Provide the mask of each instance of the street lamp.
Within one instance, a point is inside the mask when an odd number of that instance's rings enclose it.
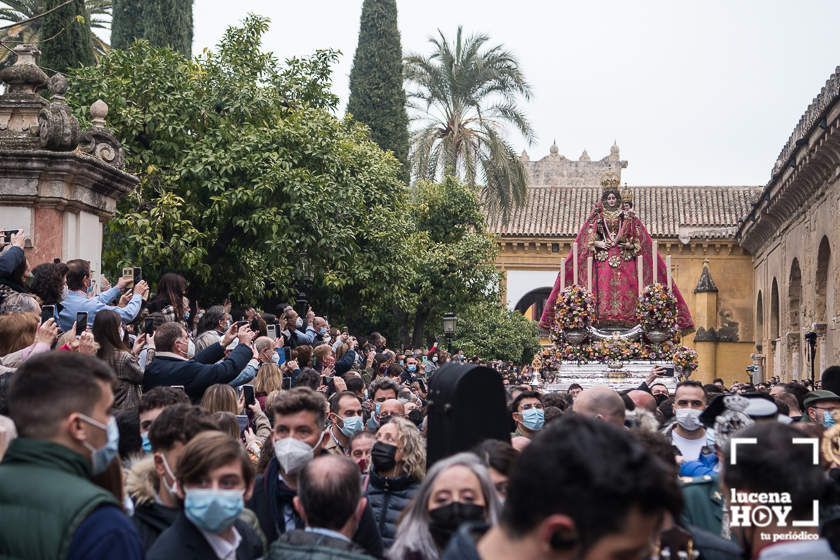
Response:
[[[447,339],[447,345],[450,355],[452,351],[451,340],[454,335],[456,330],[457,318],[455,314],[451,312],[449,312],[443,315],[443,327],[444,333]]]

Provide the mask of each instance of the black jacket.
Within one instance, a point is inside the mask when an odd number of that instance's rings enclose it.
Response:
[[[180,509],[164,506],[155,502],[137,504],[132,519],[138,532],[145,551],[149,551],[152,546],[161,534],[173,524],[180,513]]]
[[[253,350],[248,346],[240,344],[223,361],[216,363],[224,357],[224,349],[218,342],[197,353],[193,360],[181,360],[176,358],[156,355],[146,367],[143,379],[143,390],[146,391],[157,386],[182,385],[194,404],[199,403],[205,390],[211,385],[230,382],[243,370],[253,356]]]
[[[368,504],[373,510],[376,520],[376,524],[386,548],[390,548],[395,538],[400,515],[416,493],[420,485],[418,481],[404,476],[395,478],[386,478],[376,473],[371,470],[367,492]]]
[[[281,535],[287,532],[283,511],[285,506],[291,506],[293,498],[297,493],[279,480],[279,465],[276,458],[272,458],[263,474],[257,477],[253,494],[246,506],[254,512],[259,520],[260,526],[268,542],[272,543]],[[384,554],[382,539],[378,531],[370,505],[368,503],[352,541],[360,546],[369,554],[377,558],[382,558]],[[304,524],[292,507],[293,514],[297,528],[303,528]]]
[[[172,526],[165,530],[147,553],[146,560],[201,560],[217,558],[212,548],[197,527],[190,522],[183,513],[179,513]],[[254,530],[241,520],[237,520],[234,525],[242,538],[236,553],[237,560],[254,560],[263,557],[263,547],[260,539]]]

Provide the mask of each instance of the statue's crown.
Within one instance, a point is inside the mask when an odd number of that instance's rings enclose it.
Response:
[[[620,179],[617,175],[612,173],[608,173],[603,176],[601,180],[601,184],[603,188],[614,187],[618,187],[620,184]]]

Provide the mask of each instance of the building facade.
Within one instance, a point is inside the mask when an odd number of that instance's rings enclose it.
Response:
[[[672,256],[672,275],[687,303],[698,329],[683,341],[700,352],[700,368],[695,376],[707,382],[720,376],[729,382],[746,378],[745,368],[752,363],[755,346],[755,323],[752,305],[754,276],[751,256],[734,240],[739,221],[747,215],[761,191],[760,187],[712,186],[632,186],[621,190],[632,195],[635,211],[659,245],[660,254]],[[606,174],[619,175],[628,162],[621,160],[618,146],[614,144],[606,157],[593,161],[585,151],[577,160],[565,158],[554,145],[546,157],[532,162],[525,152],[522,157],[531,178],[526,204],[513,212],[507,224],[490,216],[489,226],[498,236],[500,247],[497,265],[502,275],[503,297],[509,308],[516,309],[537,320],[555,280],[562,258],[567,256],[575,236],[601,194],[600,182]]]
[[[778,376],[785,380],[809,378],[813,370],[818,379],[823,368],[840,362],[840,295],[837,291],[840,278],[840,230],[837,223],[840,212],[840,67],[838,67],[806,110],[781,151],[758,201],[739,226],[736,240],[753,255],[753,310],[756,329],[756,359],[763,367],[765,377]]]

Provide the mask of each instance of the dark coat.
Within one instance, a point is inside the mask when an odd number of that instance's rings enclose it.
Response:
[[[217,558],[212,548],[197,527],[190,522],[182,512],[176,518],[173,524],[160,535],[146,555],[147,560],[201,560]],[[236,553],[237,560],[254,560],[263,557],[263,545],[256,532],[242,520],[237,519],[234,524],[242,539]]]
[[[167,507],[152,501],[152,502],[140,504],[136,506],[132,519],[139,535],[145,551],[150,550],[152,546],[161,534],[172,525],[180,513],[179,509]]]
[[[194,404],[198,404],[207,388],[214,384],[227,383],[233,380],[245,367],[253,356],[253,350],[248,346],[240,344],[223,361],[216,363],[224,357],[224,349],[218,342],[197,353],[193,360],[180,360],[175,358],[157,355],[146,367],[143,379],[143,391],[159,386],[182,385]]]
[[[371,471],[367,492],[368,504],[373,510],[376,520],[376,524],[386,548],[390,547],[395,539],[399,517],[416,493],[420,485],[418,481],[405,476],[394,478],[387,478]]]
[[[279,465],[276,458],[272,458],[263,474],[257,477],[253,494],[246,507],[255,513],[259,521],[260,526],[268,542],[273,542],[281,535],[287,532],[283,512],[284,507],[291,504],[296,492],[279,480]],[[377,529],[372,509],[368,503],[353,538],[353,542],[360,546],[369,554],[378,558],[383,557],[384,551],[382,539]],[[298,528],[303,528],[304,524],[292,506],[293,515]]]

